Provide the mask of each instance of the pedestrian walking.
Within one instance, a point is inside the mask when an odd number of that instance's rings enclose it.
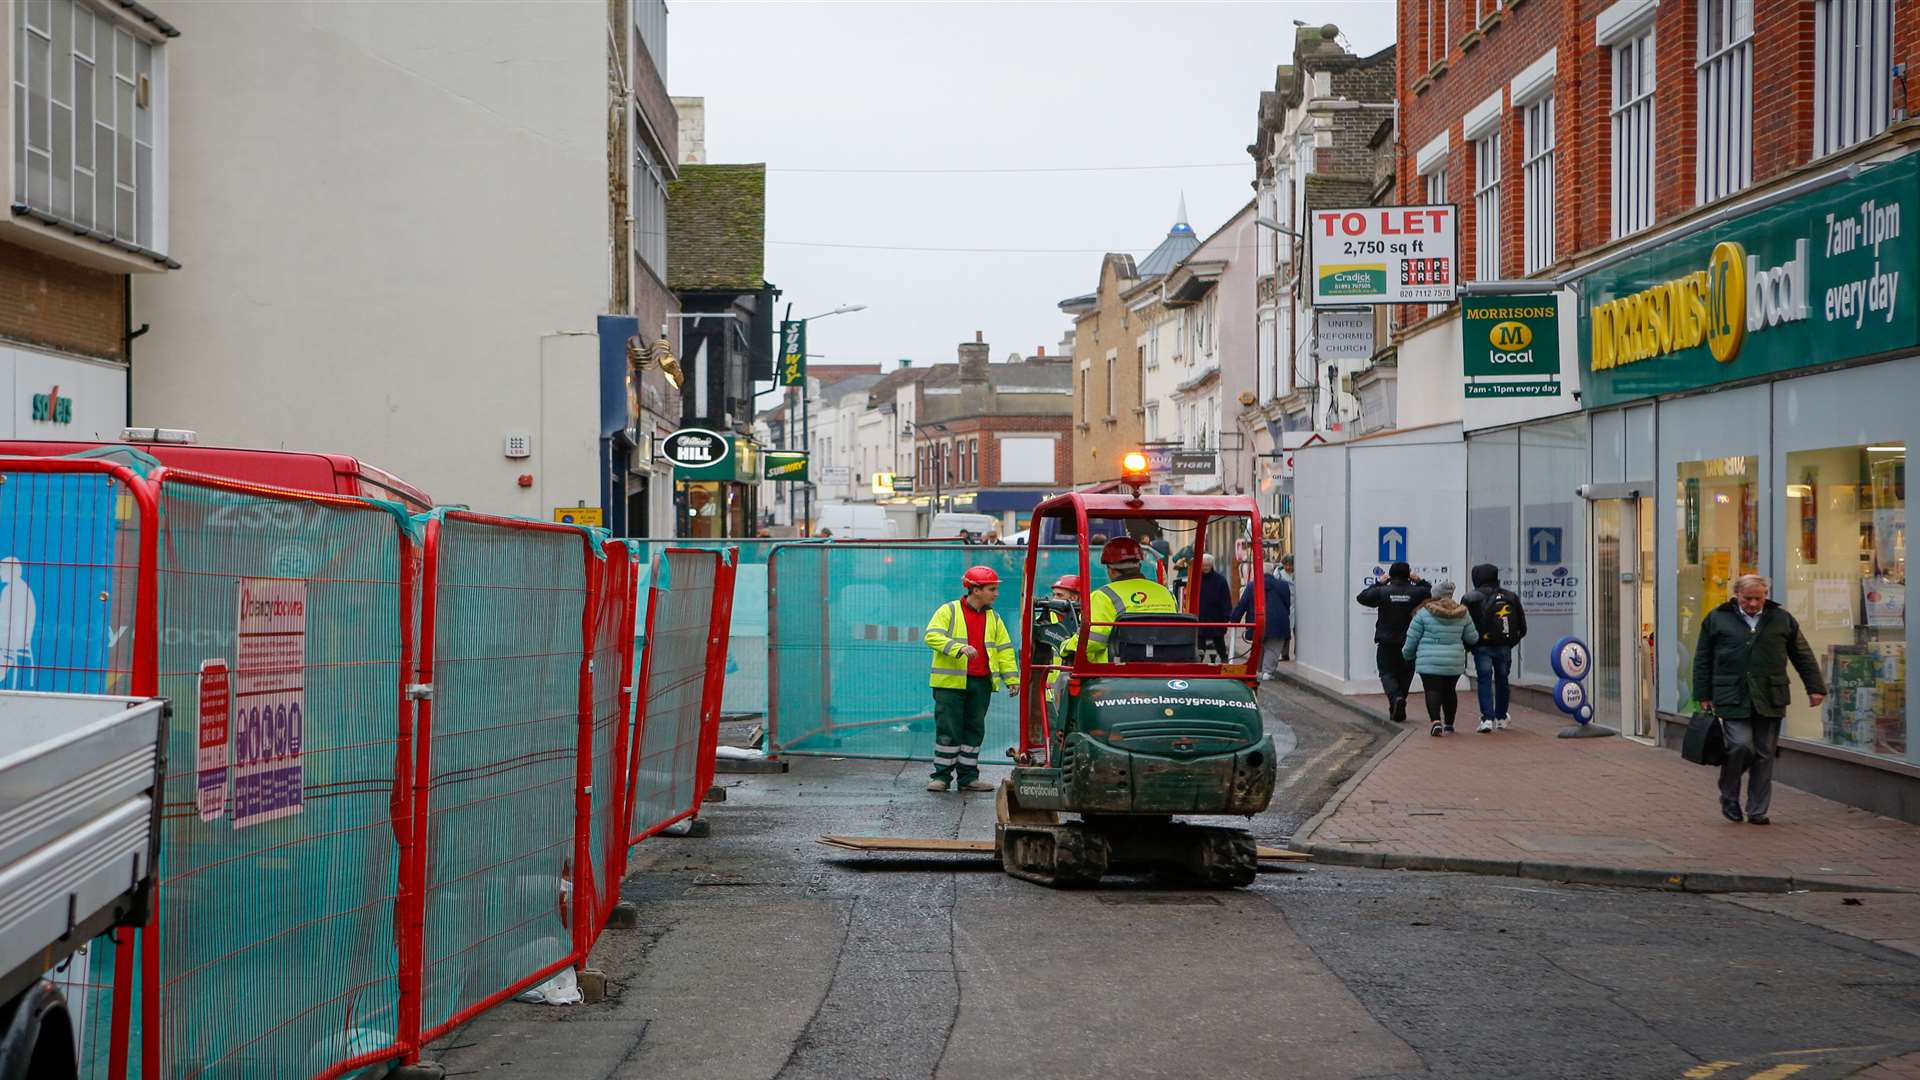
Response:
[[[933,693],[936,734],[933,771],[926,790],[944,793],[952,784],[965,791],[989,791],[993,785],[979,778],[978,757],[985,730],[985,718],[995,688],[1003,688],[1011,695],[1017,695],[1019,678],[1016,648],[1001,616],[991,609],[1001,581],[991,567],[973,566],[962,575],[963,597],[943,604],[928,622],[923,639],[933,651],[930,685]]]
[[[1410,623],[1402,650],[1403,659],[1410,660],[1419,675],[1432,735],[1453,734],[1458,705],[1457,682],[1466,669],[1468,650],[1478,641],[1478,633],[1464,605],[1455,600],[1456,584],[1446,580],[1434,587],[1432,597],[1420,606]]]
[[[1224,626],[1208,627],[1204,624],[1223,624],[1231,621],[1234,601],[1230,583],[1226,576],[1216,569],[1215,557],[1211,553],[1202,555],[1202,565],[1198,613],[1202,628],[1199,632],[1199,640],[1202,651],[1212,651],[1217,658],[1216,663],[1224,663],[1227,657],[1226,638],[1228,631]]]
[[[1281,570],[1280,577],[1289,587],[1290,594],[1296,586],[1294,571],[1294,556],[1289,552],[1280,559]],[[1290,635],[1282,649],[1281,660],[1286,661],[1290,659],[1290,647],[1293,640],[1298,638],[1297,608],[1292,608],[1289,617],[1293,622],[1290,628]]]
[[[1707,614],[1703,622],[1694,658],[1692,687],[1702,709],[1715,713],[1722,720],[1727,752],[1718,780],[1722,813],[1729,821],[1742,822],[1741,778],[1748,776],[1744,820],[1757,825],[1769,824],[1771,788],[1781,722],[1790,701],[1789,662],[1799,674],[1812,705],[1821,705],[1827,690],[1816,658],[1793,615],[1769,597],[1770,581],[1761,575],[1743,575],[1734,582],[1733,597]]]
[[[1513,647],[1523,639],[1527,630],[1526,617],[1519,597],[1499,584],[1498,568],[1492,564],[1480,564],[1471,569],[1471,580],[1475,587],[1461,598],[1479,634],[1479,641],[1472,652],[1480,713],[1479,734],[1507,728],[1510,697],[1510,676]]]
[[[1432,597],[1430,585],[1412,575],[1409,564],[1403,561],[1391,564],[1387,579],[1363,589],[1355,599],[1363,606],[1377,610],[1375,633],[1376,663],[1383,690],[1388,698],[1391,719],[1398,724],[1406,722],[1406,700],[1412,689],[1414,666],[1402,653],[1410,625],[1418,609]]]
[[[1287,660],[1287,647],[1290,641],[1292,595],[1290,585],[1281,578],[1276,570],[1268,569],[1262,575],[1259,582],[1249,581],[1229,616],[1230,621],[1239,622],[1251,618],[1254,606],[1254,588],[1259,584],[1264,591],[1265,623],[1261,657],[1252,658],[1262,681],[1272,679],[1278,672],[1278,663]],[[1251,639],[1251,630],[1243,632]]]

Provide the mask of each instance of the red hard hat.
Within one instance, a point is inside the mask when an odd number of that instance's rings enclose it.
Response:
[[[963,586],[970,588],[1000,584],[1000,578],[994,570],[985,566],[974,566],[965,571],[962,580]]]
[[[1141,546],[1137,540],[1129,536],[1121,536],[1109,540],[1102,549],[1101,560],[1102,565],[1109,565],[1120,562],[1143,562],[1143,555]]]
[[[1061,577],[1054,583],[1053,588],[1069,590],[1077,595],[1082,592],[1081,580],[1078,575],[1066,575]]]

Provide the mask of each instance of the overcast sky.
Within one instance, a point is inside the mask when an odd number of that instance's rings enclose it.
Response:
[[[767,275],[803,317],[858,302],[869,308],[812,325],[808,349],[834,362],[950,361],[958,343],[984,331],[994,360],[1056,346],[1068,324],[1057,301],[1094,290],[1104,250],[1143,256],[1166,236],[1184,192],[1191,225],[1204,239],[1251,198],[1252,163],[1244,149],[1254,138],[1258,97],[1290,55],[1295,21],[1339,24],[1351,49],[1365,56],[1392,43],[1392,0],[1199,2],[837,3],[670,0],[669,89],[675,95],[705,97],[708,161],[768,164]],[[1092,168],[1109,171],[986,173],[939,170]],[[1192,166],[1188,168],[1114,171],[1111,166]],[[917,172],[810,172],[804,170],[937,170]],[[907,251],[898,248],[965,248],[991,251]]]

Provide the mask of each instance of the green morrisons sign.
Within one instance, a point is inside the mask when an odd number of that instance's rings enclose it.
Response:
[[[1905,348],[1920,343],[1920,167],[1920,155],[1910,155],[1848,179],[1736,219],[1583,277],[1580,291],[1583,406],[1591,408]]]
[[[1478,297],[1469,295],[1461,300],[1465,398],[1558,396],[1561,392],[1558,314],[1558,296],[1551,294]]]
[[[765,479],[772,481],[806,481],[808,477],[808,451],[767,450],[762,453]]]

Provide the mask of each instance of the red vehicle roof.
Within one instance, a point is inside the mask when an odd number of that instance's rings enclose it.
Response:
[[[42,457],[67,455],[109,446],[128,446],[148,454],[167,467],[295,490],[355,495],[400,501],[416,512],[433,508],[432,496],[390,473],[346,455],[317,452],[223,447],[172,443],[113,443],[78,441],[0,440],[0,454]]]

